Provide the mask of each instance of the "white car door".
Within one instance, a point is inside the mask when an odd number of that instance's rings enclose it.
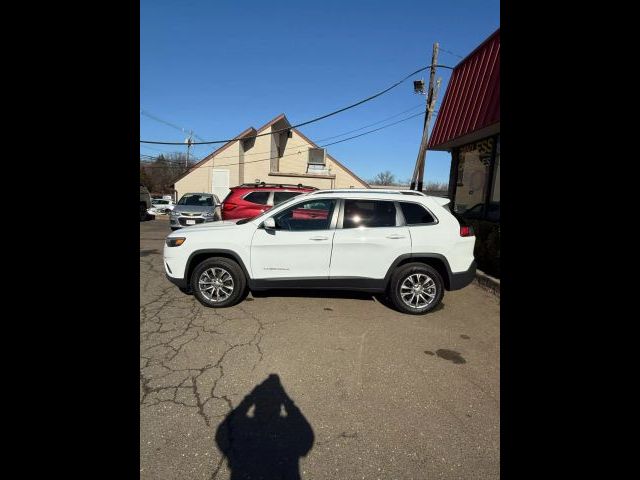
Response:
[[[343,211],[338,221],[338,227],[334,236],[330,272],[330,278],[351,277],[358,277],[376,279],[384,278],[390,266],[398,256],[411,252],[411,238],[407,226],[400,226],[401,218],[396,209],[395,202],[384,200],[344,199]]]
[[[251,247],[251,267],[253,278],[257,279],[280,278],[328,279],[332,245],[337,217],[337,199],[310,199],[295,204],[273,215],[277,229],[258,228],[253,236]]]

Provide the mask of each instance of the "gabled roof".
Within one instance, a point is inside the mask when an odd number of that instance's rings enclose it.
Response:
[[[188,169],[189,170],[182,174],[172,182],[175,183],[189,174],[204,163],[225,150],[231,146],[235,142],[249,136],[253,136],[257,134],[257,132],[254,127],[250,127],[245,130],[239,134],[232,140],[226,143],[222,146],[210,154],[206,156],[201,160]]]
[[[292,126],[283,112],[261,127],[257,131],[254,127],[250,127],[239,134],[231,140],[195,164],[187,171],[175,179],[173,183],[177,182],[189,174],[204,163],[230,147],[235,142],[244,138],[254,136],[264,132],[265,130],[282,121],[286,126],[285,128]],[[341,163],[329,154],[326,156],[356,179],[365,185],[369,184],[361,179],[354,173]],[[315,148],[320,148],[320,147],[294,127],[290,129],[296,133]]]
[[[454,68],[441,106],[428,142],[428,148],[434,150],[445,150],[468,142],[477,140],[477,136],[487,136],[499,132],[500,112],[500,29],[498,29],[477,47]]]

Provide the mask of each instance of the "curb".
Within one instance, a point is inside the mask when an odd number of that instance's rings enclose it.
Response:
[[[500,280],[488,275],[480,270],[476,270],[476,274],[475,283],[484,289],[495,295],[499,298],[500,296]]]

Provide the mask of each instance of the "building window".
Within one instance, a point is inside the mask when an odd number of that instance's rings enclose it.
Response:
[[[488,182],[488,178],[493,148],[493,139],[489,138],[479,142],[461,147],[459,155],[458,172],[458,180],[454,202],[456,213],[462,213],[471,209],[482,210],[486,200]]]
[[[464,162],[464,155],[460,152],[458,152],[457,184],[457,186],[463,186]]]
[[[325,149],[321,148],[310,148],[308,152],[307,169],[307,173],[318,174],[328,174],[326,162],[326,153]]]
[[[499,203],[500,201],[500,140],[498,136],[496,150],[496,154],[494,170],[494,176],[492,186],[492,192],[491,201]]]
[[[307,173],[313,174],[324,175],[328,175],[329,173],[327,166],[325,165],[308,164],[307,171]]]
[[[494,162],[494,168],[490,202],[486,217],[488,221],[499,222],[500,220],[500,139],[498,136],[496,148],[496,156]]]

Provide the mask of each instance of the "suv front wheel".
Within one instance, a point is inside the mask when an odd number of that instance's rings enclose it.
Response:
[[[212,257],[201,262],[194,270],[192,274],[190,283],[191,289],[196,298],[205,306],[215,308],[223,308],[233,305],[240,299],[246,288],[246,278],[241,268],[235,261],[221,257]]]
[[[389,296],[395,307],[402,312],[415,315],[424,314],[432,310],[441,302],[444,292],[443,281],[439,273],[432,267],[428,265],[420,263],[410,263],[402,266],[397,269],[392,276],[389,287]]]

